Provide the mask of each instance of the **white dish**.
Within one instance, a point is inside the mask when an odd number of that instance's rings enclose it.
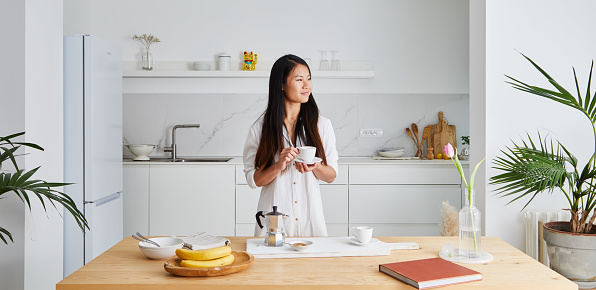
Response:
[[[304,240],[299,240],[297,241],[293,241],[289,243],[288,244],[295,250],[299,251],[303,251],[309,248],[313,243],[312,241]]]
[[[160,247],[143,241],[139,241],[138,245],[140,250],[144,254],[149,258],[153,259],[162,260],[168,259],[176,255],[175,251],[183,246],[184,242],[182,239],[170,237],[158,237],[149,239],[153,241],[160,245]]]
[[[389,157],[394,158],[401,157],[403,156],[405,152],[404,150],[392,151],[381,151],[379,150],[378,152],[379,156],[384,157]]]
[[[321,162],[322,160],[322,159],[318,157],[314,157],[312,161],[306,164],[309,164],[307,165],[313,164],[317,162]],[[302,158],[299,158],[299,157],[295,159],[296,162],[305,163],[307,163],[301,159]]]
[[[379,243],[381,241],[375,238],[371,238],[371,240],[367,243],[362,243],[358,241],[355,237],[351,237],[353,238],[350,238],[350,242],[357,245],[362,246],[367,246]]]
[[[195,62],[193,65],[194,69],[198,71],[209,71],[211,67],[211,65],[205,63]]]
[[[126,145],[129,149],[131,153],[133,153],[136,157],[132,159],[135,161],[144,161],[149,160],[151,159],[147,156],[155,149],[156,145],[144,144],[129,144],[131,145]]]

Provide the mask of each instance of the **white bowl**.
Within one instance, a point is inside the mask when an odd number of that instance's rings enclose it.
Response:
[[[132,159],[136,161],[151,160],[148,156],[153,150],[156,146],[155,145],[143,144],[133,144],[129,145],[126,145],[132,153],[133,153],[136,157]]]
[[[304,240],[299,240],[297,241],[293,241],[289,243],[288,244],[295,250],[299,251],[303,251],[309,248],[313,243],[312,241]]]
[[[383,157],[396,158],[401,157],[404,155],[404,151],[378,151],[379,156]]]
[[[203,63],[195,62],[193,65],[194,69],[200,71],[209,71],[211,67],[211,65]]]
[[[163,260],[168,259],[176,255],[175,251],[183,246],[184,243],[182,239],[169,237],[157,237],[148,239],[160,244],[160,247],[147,242],[139,241],[138,245],[142,253],[148,257],[152,259]]]
[[[382,157],[388,157],[395,158],[403,156],[405,152],[405,148],[403,147],[396,147],[394,148],[385,148],[378,150],[378,155]]]

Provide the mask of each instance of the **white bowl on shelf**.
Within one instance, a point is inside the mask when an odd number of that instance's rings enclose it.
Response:
[[[131,152],[132,153],[136,156],[133,160],[138,161],[144,161],[149,160],[151,159],[147,156],[155,149],[156,145],[144,144],[128,144],[130,145],[126,145]]]
[[[211,65],[205,63],[195,62],[193,64],[194,69],[198,71],[209,71],[211,67]]]
[[[405,148],[403,147],[396,147],[394,148],[384,148],[377,151],[378,155],[382,157],[396,158],[401,157],[403,156],[405,152]]]
[[[157,247],[156,245],[142,241],[139,241],[138,245],[141,252],[151,259],[163,260],[168,259],[176,255],[176,249],[182,248],[184,243],[182,239],[171,237],[157,237],[148,239],[160,244],[160,247]]]

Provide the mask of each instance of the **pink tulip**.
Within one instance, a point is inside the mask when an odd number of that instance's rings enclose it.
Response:
[[[443,151],[446,156],[450,158],[452,158],[455,154],[453,146],[449,143],[446,146],[445,144]]]

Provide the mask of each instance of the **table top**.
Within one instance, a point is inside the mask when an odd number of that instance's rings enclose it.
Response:
[[[420,250],[395,250],[388,256],[305,258],[271,259],[257,259],[244,271],[224,276],[208,277],[179,277],[166,272],[163,267],[164,261],[147,259],[140,251],[136,240],[129,236],[57,284],[56,290],[75,289],[79,290],[92,289],[120,289],[125,290],[148,289],[174,289],[178,290],[195,289],[284,289],[416,289],[377,270],[379,264],[436,257],[445,243],[458,244],[458,237],[376,237],[384,242],[397,243],[414,242],[419,244]],[[482,249],[495,256],[493,261],[485,264],[460,264],[464,266],[482,273],[483,280],[441,287],[441,289],[526,289],[555,290],[578,289],[577,285],[500,239],[495,237],[482,237]],[[233,250],[243,252],[246,248],[246,237],[230,237]]]

